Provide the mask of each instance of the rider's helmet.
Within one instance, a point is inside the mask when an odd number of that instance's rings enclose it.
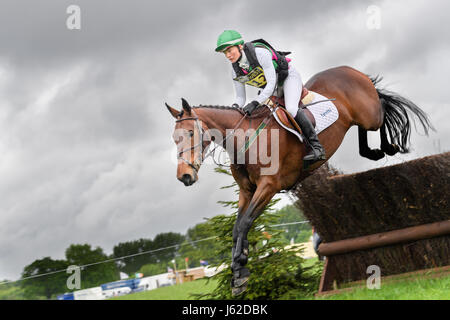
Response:
[[[227,49],[228,47],[233,46],[244,44],[244,41],[240,33],[234,30],[226,30],[221,34],[219,36],[217,42],[217,46],[215,50],[217,52],[221,52]]]

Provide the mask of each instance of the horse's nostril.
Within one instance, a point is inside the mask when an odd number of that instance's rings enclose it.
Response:
[[[181,179],[181,180],[185,185],[186,186],[190,186],[192,184],[192,180],[191,175],[187,174],[184,174]]]

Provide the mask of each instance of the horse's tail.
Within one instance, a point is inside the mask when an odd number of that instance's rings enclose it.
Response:
[[[434,129],[426,113],[422,110],[413,102],[393,92],[384,89],[376,88],[380,81],[381,82],[383,78],[379,76],[375,77],[369,77],[377,90],[380,101],[385,112],[383,125],[385,125],[388,130],[391,141],[391,143],[397,145],[401,153],[405,153],[409,152],[408,146],[410,139],[411,130],[410,119],[408,112],[410,112],[418,118],[424,129],[425,134],[428,135],[429,130],[435,130]]]

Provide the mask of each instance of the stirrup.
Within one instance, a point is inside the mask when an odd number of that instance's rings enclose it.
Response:
[[[307,154],[303,159],[305,161],[311,161],[315,162],[321,160],[326,160],[325,152],[323,149],[319,150],[317,149],[313,149],[311,153]]]

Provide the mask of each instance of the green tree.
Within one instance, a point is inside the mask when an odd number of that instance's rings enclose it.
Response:
[[[153,240],[153,250],[157,250],[151,254],[156,258],[156,262],[166,263],[170,262],[172,259],[176,258],[179,248],[181,244],[185,240],[185,236],[181,234],[172,232],[164,233],[157,234]]]
[[[116,258],[137,254],[137,255],[118,260],[117,259],[117,264],[120,271],[124,272],[130,275],[136,272],[143,266],[150,263],[156,263],[157,260],[155,256],[151,254],[138,254],[154,249],[153,241],[149,239],[142,239],[121,243],[113,247],[113,257]]]
[[[66,251],[65,253],[68,265],[75,265],[81,267],[81,289],[95,287],[108,282],[114,281],[118,279],[118,271],[114,261],[106,262],[102,262],[110,259],[107,255],[103,253],[103,250],[99,247],[92,249],[89,244],[72,244]]]
[[[281,235],[286,239],[285,243],[290,243],[292,238],[296,243],[301,242],[306,242],[312,234],[312,226],[308,223],[303,223],[301,224],[294,224],[281,226],[285,232]],[[290,223],[307,221],[307,218],[303,214],[301,210],[294,205],[287,205],[275,212],[280,216],[277,224],[288,224]]]
[[[314,267],[303,267],[305,261],[301,256],[302,250],[286,250],[284,238],[281,234],[285,231],[272,227],[280,221],[280,217],[274,213],[273,207],[280,199],[273,199],[267,206],[259,218],[255,220],[248,234],[249,247],[250,249],[248,267],[251,274],[246,292],[237,297],[232,297],[230,284],[232,275],[229,265],[231,261],[232,239],[232,230],[237,217],[238,201],[220,201],[224,206],[235,210],[231,215],[220,215],[209,219],[213,233],[218,236],[219,250],[215,252],[217,256],[223,257],[221,261],[213,266],[228,265],[211,279],[218,279],[218,285],[214,291],[198,297],[213,299],[235,299],[258,300],[287,298],[291,295],[309,295],[317,290],[318,283],[320,276]],[[226,170],[217,169],[218,172],[229,174]],[[235,186],[234,183],[226,188]]]
[[[145,277],[150,276],[161,274],[167,272],[167,268],[166,264],[160,263],[150,263],[152,264],[147,264],[142,266],[139,270],[138,272],[143,274]]]
[[[216,256],[216,252],[219,248],[220,244],[213,240],[216,235],[215,235],[211,226],[211,221],[205,221],[207,222],[197,224],[193,227],[188,229],[185,241],[179,250],[179,255],[183,258],[189,258],[189,267],[191,268],[200,266],[200,260],[205,260],[209,263],[216,263],[220,261],[220,257]],[[208,239],[203,241],[198,240]]]
[[[4,283],[9,281],[7,280],[0,281],[0,300],[21,300],[25,299],[24,293],[24,289],[22,287],[19,280],[19,282]]]
[[[43,298],[50,299],[53,295],[69,291],[66,284],[68,274],[64,271],[67,269],[68,265],[67,261],[59,260],[53,260],[49,257],[38,260],[36,260],[29,265],[25,266],[24,270],[22,273],[22,279],[24,279],[21,284],[24,291],[24,297],[27,299],[41,299]]]

